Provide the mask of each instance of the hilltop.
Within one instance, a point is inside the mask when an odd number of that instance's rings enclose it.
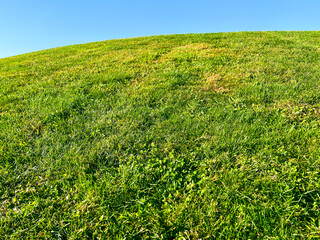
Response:
[[[319,141],[320,137],[320,32],[241,32],[227,33],[174,35],[114,40],[56,48],[8,58],[0,59],[0,237],[6,239],[246,239],[286,239],[319,237],[320,225]]]

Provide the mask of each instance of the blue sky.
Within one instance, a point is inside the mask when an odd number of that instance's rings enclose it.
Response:
[[[0,0],[0,58],[34,51],[67,45],[121,38],[180,33],[226,32],[241,31],[292,30],[320,30],[320,0],[270,0],[266,1],[250,0],[199,0],[195,1],[183,0],[150,0],[146,1],[138,0],[85,0]]]

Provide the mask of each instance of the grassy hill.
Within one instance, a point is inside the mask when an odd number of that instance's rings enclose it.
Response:
[[[0,59],[0,239],[266,239],[312,239],[320,236],[320,144],[320,32],[245,32],[232,33],[173,35],[106,41],[47,50],[4,59]]]

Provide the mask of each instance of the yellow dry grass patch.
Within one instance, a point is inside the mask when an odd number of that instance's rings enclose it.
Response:
[[[156,61],[162,62],[165,62],[170,61],[178,57],[182,57],[186,55],[190,55],[194,57],[203,57],[207,58],[209,57],[216,56],[224,52],[225,52],[225,50],[221,48],[213,48],[211,44],[205,43],[192,43],[194,44],[190,44],[173,48],[169,53],[165,54],[160,58]]]
[[[223,76],[219,74],[213,74],[205,76],[205,83],[203,89],[206,91],[214,91],[218,93],[225,93],[229,91],[229,89],[225,88],[226,87],[222,85],[224,84],[221,84],[224,80]]]
[[[280,102],[273,104],[272,108],[278,109],[289,119],[293,121],[302,121],[304,118],[309,117],[317,117],[317,119],[320,115],[320,106],[316,106],[306,103],[297,103],[289,102],[290,101],[282,103]]]
[[[205,81],[203,87],[204,91],[214,91],[218,93],[226,93],[230,91],[231,91],[232,87],[235,85],[239,84],[239,81],[246,78],[249,74],[241,73],[236,74],[232,73],[213,73],[209,74],[205,74],[204,77]]]
[[[0,72],[0,77],[6,78],[5,77],[9,78],[12,77],[21,78],[26,77],[31,75],[31,73],[29,72],[2,72],[1,74]]]
[[[190,51],[201,50],[211,48],[211,44],[205,43],[196,43],[194,44],[190,44],[175,48],[181,50],[187,50],[188,52]]]

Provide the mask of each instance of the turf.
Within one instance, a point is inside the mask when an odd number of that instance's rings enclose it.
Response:
[[[0,60],[0,239],[312,239],[320,237],[320,183],[319,178],[320,142],[320,32],[242,32],[234,33],[171,35],[106,41],[53,49],[7,58]]]

